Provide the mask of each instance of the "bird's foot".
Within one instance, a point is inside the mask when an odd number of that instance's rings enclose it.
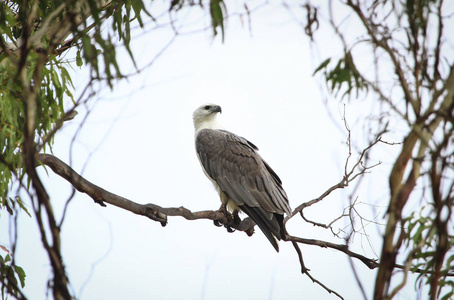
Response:
[[[218,211],[222,213],[228,219],[228,215],[231,214],[227,211],[226,206],[225,204],[222,204]],[[216,220],[213,220],[214,225],[218,227],[219,227],[226,226],[224,225],[220,222]]]
[[[241,220],[238,214],[239,213],[238,211],[234,211],[232,215],[233,217],[233,222],[237,227],[241,222]]]
[[[225,227],[229,233],[231,233],[235,232],[235,229],[234,229],[229,226],[225,225]]]
[[[237,224],[236,219],[237,218],[239,219],[237,215],[237,213],[232,215],[228,210],[227,211],[226,205],[223,204],[218,211],[222,213],[226,218],[227,220],[226,224],[224,224],[223,225],[227,230],[230,234],[236,230],[227,224],[233,224]],[[215,225],[219,227],[222,226],[220,222],[216,221],[213,221]]]

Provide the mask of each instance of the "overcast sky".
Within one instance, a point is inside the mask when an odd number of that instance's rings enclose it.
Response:
[[[229,18],[224,44],[219,37],[212,40],[210,30],[178,37],[151,66],[135,76],[116,84],[113,91],[105,90],[87,107],[80,107],[78,116],[56,135],[53,154],[69,163],[88,180],[105,189],[139,203],[153,203],[166,207],[183,206],[193,211],[215,209],[220,205],[218,195],[203,173],[195,155],[193,136],[192,111],[206,102],[220,104],[223,110],[220,120],[227,129],[248,139],[259,147],[260,153],[281,178],[292,208],[318,196],[341,179],[348,150],[345,144],[346,132],[342,128],[343,103],[336,102],[325,104],[319,90],[320,78],[312,77],[313,71],[335,44],[330,33],[319,39],[318,47],[311,46],[301,27],[283,7],[277,4],[269,4],[252,15],[251,30],[247,29],[247,20],[234,17]],[[281,242],[279,255],[259,230],[251,238],[240,232],[227,233],[225,229],[216,227],[209,220],[189,221],[170,216],[167,227],[109,205],[103,209],[84,194],[77,194],[70,205],[62,231],[62,247],[68,274],[76,295],[84,299],[337,299],[301,274],[297,256],[290,243]],[[305,261],[312,275],[347,299],[362,299],[345,255],[333,250],[301,245]],[[32,299],[45,299],[45,286],[48,279],[49,262],[41,247],[34,219],[20,215],[17,261],[27,272],[25,293]],[[147,32],[134,39],[131,44],[139,66],[147,65],[172,37],[171,29]],[[341,214],[347,193],[339,190],[315,207],[307,210],[306,217],[325,224]],[[359,210],[383,223],[384,207],[372,207],[378,197],[386,195],[386,179],[373,184],[365,182],[376,191],[359,194]],[[56,212],[60,212],[71,191],[70,186],[50,170],[41,172]],[[320,239],[342,244],[343,240],[334,237],[330,231],[316,228],[296,219],[288,224],[289,233],[297,236]],[[372,257],[380,252],[380,244],[377,240],[369,241],[366,236],[358,235],[352,246],[354,250]],[[372,294],[374,274],[358,261],[352,261],[360,273],[368,294]],[[347,103],[346,110],[355,135],[355,121],[362,112],[364,103]],[[86,81],[86,71],[74,67],[76,95]],[[3,212],[0,221],[0,244],[8,244],[7,221]],[[207,26],[208,18],[186,15],[187,22],[196,28]],[[134,67],[125,54],[120,60],[125,71],[134,72]],[[386,164],[373,171],[379,176],[388,173]],[[380,230],[370,225],[371,240]],[[415,299],[410,290],[400,299]],[[90,113],[83,127],[78,131],[88,109]],[[346,222],[340,221],[334,228],[344,228]],[[303,17],[303,11],[299,10],[296,16]],[[79,134],[72,144],[76,130]]]

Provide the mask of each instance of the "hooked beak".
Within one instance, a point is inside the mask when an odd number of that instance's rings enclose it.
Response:
[[[216,112],[222,113],[222,110],[220,106],[219,105],[215,105],[217,106],[213,107],[213,113],[217,113]]]

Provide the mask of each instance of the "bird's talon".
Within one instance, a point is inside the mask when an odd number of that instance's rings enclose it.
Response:
[[[229,233],[231,233],[235,232],[235,229],[233,229],[230,227],[226,225],[225,227]]]
[[[235,225],[239,225],[241,222],[241,220],[239,216],[238,217],[238,212],[237,212],[233,214],[233,222]]]
[[[226,218],[228,223],[230,223],[232,219],[232,215],[224,206],[221,206],[220,210],[219,208],[219,212],[221,212]]]
[[[223,225],[217,221],[214,220],[213,222],[215,226],[220,227]]]

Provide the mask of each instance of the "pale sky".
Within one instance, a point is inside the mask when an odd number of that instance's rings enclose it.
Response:
[[[200,105],[209,102],[220,104],[223,110],[220,120],[227,129],[246,138],[259,147],[260,153],[281,178],[292,208],[318,196],[341,179],[348,150],[345,144],[346,132],[342,130],[343,104],[335,101],[325,105],[319,89],[321,78],[312,76],[313,71],[329,51],[337,53],[332,35],[326,34],[317,47],[311,46],[302,29],[281,5],[270,4],[252,15],[252,31],[236,17],[229,18],[224,45],[219,37],[212,40],[210,31],[178,36],[175,41],[153,64],[138,75],[116,84],[113,91],[106,89],[89,107],[91,113],[72,146],[72,160],[74,169],[79,172],[88,160],[83,176],[100,187],[139,203],[154,203],[164,207],[183,206],[193,211],[215,209],[220,205],[218,195],[204,175],[196,158],[193,139],[192,111]],[[63,256],[76,296],[89,299],[338,299],[301,274],[297,255],[290,243],[280,242],[280,253],[276,253],[259,229],[251,238],[240,232],[230,233],[207,220],[187,221],[179,217],[170,217],[166,226],[109,205],[103,209],[86,195],[78,193],[70,205],[62,231]],[[301,245],[306,265],[313,276],[347,299],[362,299],[351,271],[347,256],[336,251],[312,246]],[[19,225],[19,237],[16,258],[27,274],[25,292],[31,299],[44,299],[49,263],[42,249],[34,219],[21,214]],[[358,192],[359,201],[369,204],[359,205],[366,215],[383,224],[384,207],[374,207],[378,198],[387,196],[386,163],[374,170],[375,181],[365,181],[365,188]],[[139,65],[146,65],[173,35],[167,28],[139,35],[131,44]],[[317,206],[305,211],[307,217],[321,223],[328,223],[342,212],[349,191],[336,191]],[[55,137],[54,154],[69,164],[70,145],[75,132],[86,114],[86,108],[80,107],[78,116]],[[55,212],[61,211],[70,191],[70,186],[50,170],[40,173],[52,198]],[[341,244],[343,240],[334,237],[330,231],[316,228],[296,217],[287,225],[291,235],[325,240]],[[381,229],[371,223],[369,232],[371,241],[361,235],[357,235],[352,246],[354,250],[371,258],[380,253],[380,241],[375,238]],[[364,110],[364,103],[347,102],[346,110],[351,122],[352,134],[362,135],[361,126],[355,122]],[[361,275],[368,295],[372,294],[375,273],[358,261],[353,261]],[[7,220],[3,212],[0,221],[0,244],[8,245]],[[74,66],[75,93],[83,87],[85,71]],[[188,15],[188,19],[197,29],[206,26],[206,20]],[[121,63],[125,71],[134,71],[131,61],[124,55]],[[410,289],[401,299],[415,299]],[[334,228],[343,228],[346,223],[341,220]]]

